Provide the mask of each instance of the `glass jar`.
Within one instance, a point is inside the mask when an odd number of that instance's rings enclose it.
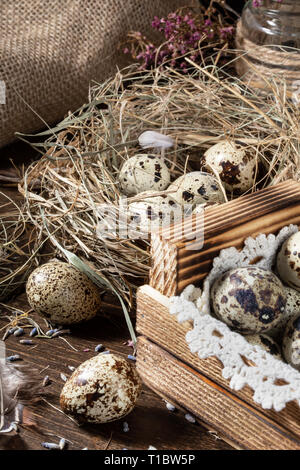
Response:
[[[243,9],[241,22],[242,28],[242,33],[245,38],[259,45],[278,45],[290,48],[300,48],[300,0],[266,0],[258,1],[249,0]],[[256,4],[261,6],[253,6]]]
[[[266,87],[266,78],[272,81],[281,82],[286,84],[288,90],[294,87],[295,82],[300,81],[300,0],[249,0],[245,6],[237,26],[236,45],[241,54],[236,63],[236,68],[239,75],[258,86],[262,87]]]

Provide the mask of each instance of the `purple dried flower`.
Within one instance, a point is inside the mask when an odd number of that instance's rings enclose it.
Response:
[[[178,15],[176,18],[176,25],[180,25],[182,22],[182,16]]]
[[[229,36],[233,35],[234,31],[233,27],[231,26],[228,27],[220,28],[220,36],[223,38],[227,38],[225,37]]]
[[[184,61],[180,60],[181,56],[189,55],[195,62],[203,60],[203,53],[209,53],[209,49],[210,42],[214,43],[219,40],[222,43],[229,40],[233,37],[234,28],[228,24],[226,20],[221,17],[219,13],[213,10],[209,15],[203,7],[195,9],[185,7],[175,12],[171,12],[167,17],[160,18],[156,15],[152,22],[152,27],[162,33],[163,37],[161,44],[155,45],[151,43],[140,33],[129,33],[128,37],[131,38],[130,47],[124,48],[126,53],[130,52],[135,60],[141,61],[141,69],[145,70],[166,65],[180,69],[183,73],[187,73],[189,65]],[[200,48],[202,48],[202,52],[200,54]],[[216,3],[223,3],[218,1]]]
[[[156,16],[155,16],[151,24],[154,29],[158,29],[159,28],[161,23],[160,19]]]
[[[189,21],[187,21],[187,23],[190,27],[192,31],[193,30],[196,29],[195,20],[193,19],[189,19]]]
[[[193,41],[197,41],[196,42],[200,40],[201,36],[199,32],[197,30],[193,35],[192,37]]]

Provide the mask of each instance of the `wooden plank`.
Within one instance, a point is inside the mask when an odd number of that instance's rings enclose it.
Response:
[[[71,327],[71,334],[65,337],[69,344],[60,338],[51,339],[33,338],[34,346],[21,345],[18,338],[12,335],[6,340],[7,356],[18,353],[23,360],[15,364],[28,367],[39,374],[41,384],[45,374],[51,378],[51,384],[43,389],[48,404],[42,402],[31,404],[30,411],[37,422],[38,429],[34,432],[29,429],[21,428],[18,435],[8,436],[0,435],[0,450],[42,450],[41,441],[59,442],[59,435],[69,440],[68,449],[79,450],[87,446],[89,450],[120,450],[124,448],[131,450],[147,450],[150,444],[161,450],[193,449],[208,450],[231,450],[230,446],[221,439],[217,440],[200,425],[193,426],[184,419],[184,414],[180,411],[173,413],[169,412],[161,398],[144,384],[136,407],[129,415],[118,421],[101,425],[85,425],[79,427],[60,412],[59,397],[63,384],[60,374],[71,375],[68,365],[76,367],[81,363],[95,355],[94,347],[100,342],[113,353],[119,354],[126,359],[128,354],[132,354],[132,348],[125,344],[129,337],[128,329],[121,309],[112,296],[105,296],[99,316],[91,321]],[[24,294],[8,304],[25,311],[30,310]],[[0,306],[0,332],[2,337],[7,320],[4,315],[8,308]],[[44,329],[46,322],[34,313],[34,318]],[[129,432],[122,431],[124,421],[128,422]],[[28,328],[25,337],[28,338]]]
[[[145,383],[159,393],[170,397],[207,424],[226,436],[240,448],[252,450],[300,450],[300,440],[264,415],[216,384],[210,379],[176,358],[147,339],[141,336],[138,340],[138,352],[137,369]]]
[[[259,216],[283,209],[292,205],[300,202],[300,183],[293,180],[288,180],[284,182],[237,198],[225,203],[210,207],[205,210],[205,218],[206,222],[205,229],[207,233],[211,232],[215,233],[216,229],[223,230],[225,225],[231,227],[240,225],[241,221],[255,220]],[[185,241],[182,240],[182,223],[174,224],[171,231],[169,227],[161,228],[161,233],[164,239],[185,244]],[[186,232],[189,237],[193,230],[192,222],[191,216],[185,227]],[[187,230],[190,226],[190,232]]]
[[[169,299],[158,292],[149,286],[142,286],[139,290],[137,296],[137,331],[171,353],[176,357],[189,364],[198,371],[211,379],[217,384],[223,387],[234,395],[240,398],[291,433],[300,438],[300,408],[297,402],[290,402],[282,411],[278,412],[271,410],[264,410],[252,400],[253,391],[249,386],[245,387],[240,391],[234,391],[229,387],[229,380],[222,378],[222,370],[223,366],[219,360],[215,357],[210,357],[206,359],[199,359],[197,355],[191,353],[185,339],[186,334],[192,327],[192,322],[178,323],[177,318],[169,313]]]
[[[151,241],[151,247],[152,265],[150,273],[150,285],[164,294],[168,296],[179,294],[188,284],[201,285],[202,280],[206,277],[211,268],[213,258],[219,254],[220,250],[232,246],[241,248],[245,239],[249,236],[256,236],[261,233],[269,234],[278,232],[283,226],[291,224],[300,225],[300,183],[290,180],[277,185],[214,207],[209,208],[204,211],[204,218],[200,215],[193,216],[182,223],[152,234]],[[190,240],[197,225],[197,235],[202,231],[204,235],[204,241],[199,237],[200,241]]]

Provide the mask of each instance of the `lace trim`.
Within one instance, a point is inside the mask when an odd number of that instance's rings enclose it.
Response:
[[[197,354],[201,360],[213,356],[217,357],[223,363],[222,376],[230,381],[230,387],[234,390],[241,390],[246,384],[254,390],[253,400],[264,408],[269,409],[273,408],[277,411],[282,410],[289,401],[296,400],[300,407],[300,373],[291,366],[276,358],[258,346],[249,344],[241,334],[231,331],[227,325],[211,315],[209,297],[210,287],[216,278],[231,269],[252,264],[270,270],[274,264],[277,251],[282,243],[290,236],[298,231],[298,226],[291,225],[282,229],[277,236],[260,234],[256,239],[250,237],[245,240],[243,251],[239,251],[235,248],[229,248],[221,251],[219,256],[213,260],[213,268],[204,282],[203,291],[191,285],[184,290],[181,295],[170,299],[170,313],[177,316],[179,323],[192,319],[194,328],[186,334],[186,340],[192,353]],[[283,380],[285,385],[279,385],[278,380]]]

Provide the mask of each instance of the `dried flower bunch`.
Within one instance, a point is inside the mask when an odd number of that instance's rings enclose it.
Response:
[[[191,67],[185,59],[187,55],[196,63],[200,63],[203,59],[204,53],[207,57],[212,48],[217,45],[225,45],[233,40],[235,29],[232,22],[224,7],[224,1],[223,0],[211,1],[207,9],[200,5],[199,8],[194,8],[186,7],[170,13],[166,18],[155,17],[152,22],[152,27],[162,34],[162,41],[158,44],[154,44],[147,39],[141,32],[130,32],[128,35],[128,42],[124,48],[124,52],[132,56],[134,60],[141,62],[141,68],[145,70],[158,66],[169,66],[173,68],[180,69],[184,74]]]

